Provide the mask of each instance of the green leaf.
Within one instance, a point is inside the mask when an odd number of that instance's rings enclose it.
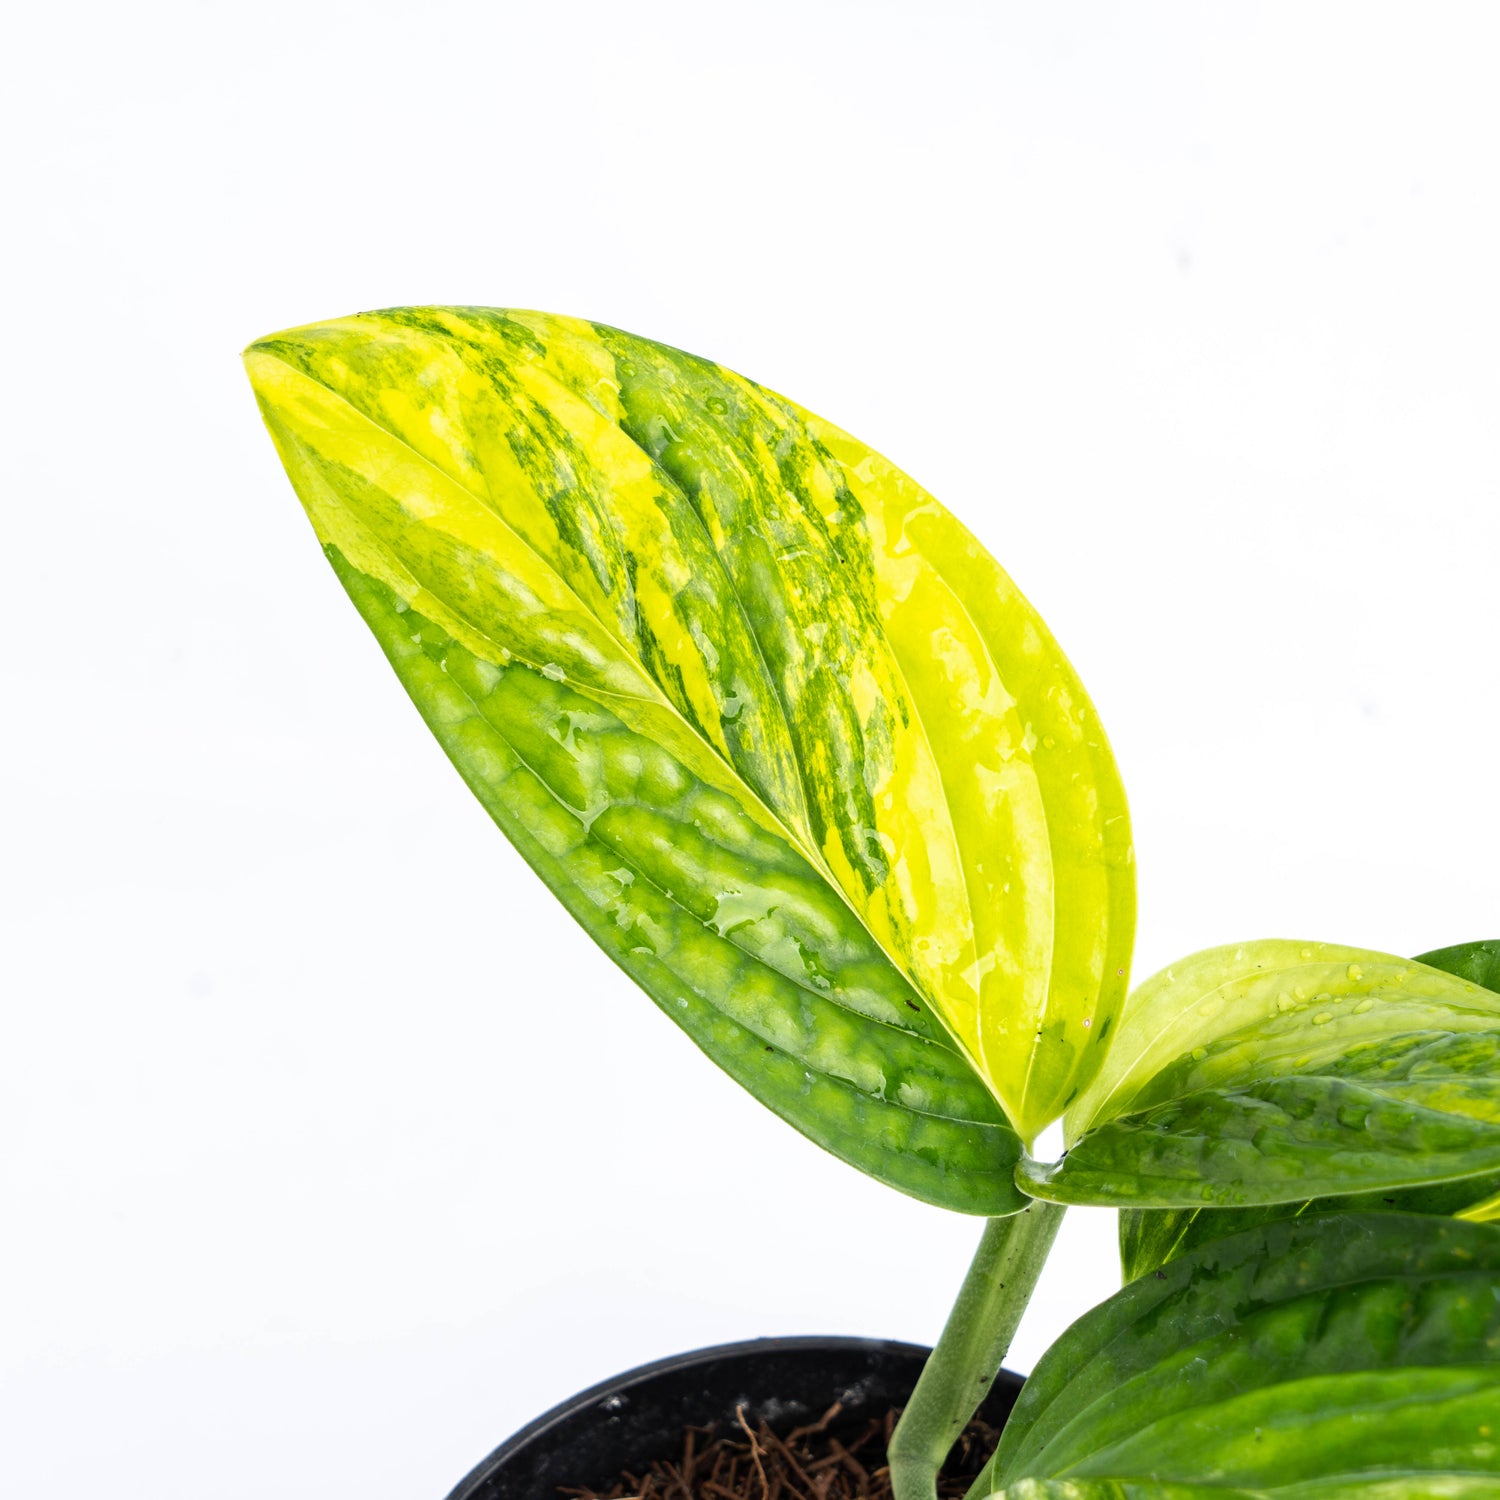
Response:
[[[1490,1475],[1420,1474],[1407,1472],[1376,1479],[1341,1477],[1326,1481],[1278,1486],[1272,1489],[1162,1483],[1150,1480],[1020,1480],[999,1491],[985,1491],[992,1500],[1274,1500],[1376,1500],[1496,1500],[1500,1487]]]
[[[1500,1173],[1500,994],[1410,959],[1333,945],[1270,941],[1217,949],[1190,957],[1149,980],[1131,996],[1106,1064],[1066,1117],[1069,1150],[1057,1165],[1022,1164],[1017,1177],[1025,1191],[1054,1201],[1125,1207],[1243,1207],[1411,1187]]]
[[[1419,955],[1417,961],[1460,977],[1493,991],[1500,992],[1500,940],[1485,940],[1456,945]]]
[[[1121,1209],[1119,1217],[1122,1270],[1126,1281],[1145,1275],[1168,1260],[1210,1240],[1274,1220],[1327,1211],[1395,1211],[1461,1216],[1481,1221],[1500,1217],[1500,1173],[1485,1177],[1359,1194],[1329,1196],[1307,1201],[1242,1208]],[[1422,955],[1417,961],[1459,976],[1500,992],[1500,943],[1469,943]]]
[[[1034,1479],[1020,1479],[1002,1490],[990,1492],[999,1500],[1242,1500],[1249,1500],[1258,1492],[1210,1486],[1165,1484],[1153,1481],[1082,1480],[1078,1481]]]
[[[1500,1175],[1493,1175],[1404,1189],[1320,1197],[1313,1200],[1236,1209],[1212,1208],[1124,1209],[1120,1211],[1120,1244],[1123,1280],[1130,1281],[1150,1273],[1166,1262],[1210,1242],[1270,1222],[1326,1212],[1398,1212],[1484,1220],[1494,1192],[1500,1189]]]
[[[1383,1485],[1399,1496],[1495,1493],[1500,1481],[1500,1228],[1405,1214],[1325,1214],[1265,1225],[1209,1244],[1132,1284],[1075,1323],[1044,1356],[1021,1393],[985,1479],[997,1493],[1025,1479],[1216,1486],[1284,1497],[1342,1494],[1342,1486]]]
[[[1302,1485],[1277,1486],[1274,1490],[1202,1485],[1179,1485],[1146,1480],[1087,1480],[1065,1481],[1025,1479],[991,1493],[995,1500],[1272,1500],[1389,1500],[1495,1500],[1500,1491],[1493,1477],[1485,1475],[1418,1474],[1404,1473],[1375,1480],[1339,1478]]]
[[[1023,1204],[1009,1174],[1019,1148],[1003,1109],[1026,1131],[1046,1122],[1089,1080],[1123,996],[1134,915],[1128,820],[1109,749],[1076,677],[1036,615],[968,533],[910,480],[845,434],[719,366],[599,325],[533,313],[424,308],[363,315],[261,339],[245,358],[268,427],[331,563],[441,745],[503,831],[598,943],[727,1071],[810,1137],[881,1179],[935,1203],[992,1216]]]

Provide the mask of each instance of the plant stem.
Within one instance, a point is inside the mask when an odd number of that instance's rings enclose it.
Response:
[[[936,1500],[936,1478],[946,1457],[988,1391],[1000,1369],[1055,1238],[1064,1210],[1061,1206],[1035,1200],[1025,1210],[1010,1216],[989,1220],[949,1318],[895,1430],[888,1451],[894,1500]]]

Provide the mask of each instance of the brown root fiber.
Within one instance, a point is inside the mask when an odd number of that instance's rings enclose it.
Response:
[[[627,1471],[607,1490],[561,1487],[558,1494],[571,1500],[891,1500],[891,1487],[885,1452],[900,1411],[836,1437],[840,1406],[834,1405],[819,1421],[779,1437],[762,1420],[753,1429],[740,1409],[738,1430],[715,1435],[711,1429],[687,1429],[680,1459],[655,1462],[639,1475]],[[999,1431],[976,1418],[960,1438],[938,1483],[939,1497],[962,1497],[998,1443]]]

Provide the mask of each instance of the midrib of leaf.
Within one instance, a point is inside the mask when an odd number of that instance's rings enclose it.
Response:
[[[777,715],[788,744],[795,748],[796,740],[792,731],[790,713],[783,684],[770,667],[760,633],[737,585],[697,506],[674,477],[626,431],[622,423],[616,423],[619,429],[651,463],[654,475],[664,487],[669,487],[683,502],[684,513],[702,536],[724,589],[730,597],[755,649],[755,656],[776,705]],[[843,900],[859,921],[862,928],[869,932],[864,916],[833,874],[821,850],[810,837],[802,838],[799,834],[793,842]],[[803,820],[811,834],[806,766],[795,752],[791,759],[797,778]],[[731,444],[726,444],[724,453],[741,473],[745,472],[738,453]],[[924,988],[906,971],[904,963],[897,966],[919,994],[931,1001]],[[547,370],[533,366],[537,374],[554,385],[560,385]],[[739,773],[726,762],[730,771],[738,777]],[[611,528],[616,524],[611,516]]]
[[[495,719],[483,713],[480,704],[459,680],[448,679],[473,707],[479,719],[502,739],[515,757],[560,808],[579,825],[588,840],[630,869],[635,880],[655,891],[695,922],[701,920],[677,895],[645,872],[628,856],[594,833],[593,820],[583,815],[561,797]],[[931,1039],[843,1004],[833,991],[820,991],[795,975],[776,967],[735,939],[733,929],[716,934],[763,969],[793,983],[819,1000],[833,1004],[864,1023],[882,1026],[909,1039],[937,1046]],[[799,1066],[858,1088],[853,1080],[815,1066],[791,1052],[739,1017],[734,1022],[783,1054],[794,1058]],[[959,1117],[918,1109],[903,1103],[901,1107],[915,1113],[967,1123]],[[633,799],[613,805],[642,807],[647,805]]]
[[[658,483],[672,491],[682,501],[681,518],[694,528],[703,542],[722,587],[718,594],[729,596],[751,642],[765,682],[772,694],[788,745],[795,745],[783,687],[766,660],[763,642],[743,599],[699,510],[672,475],[628,433],[618,415],[601,411],[595,406],[595,411],[618,430],[647,460]],[[788,836],[836,891],[865,926],[863,919],[829,869],[821,851],[810,840],[788,830]],[[540,361],[532,360],[525,365],[526,372],[534,379],[570,398],[592,405],[587,396],[566,386]],[[621,565],[621,576],[627,578],[629,550],[620,533],[620,520],[607,505],[595,513],[607,527]],[[460,320],[456,329],[447,323],[442,324],[444,338],[482,358],[488,353],[481,342]],[[433,465],[438,472],[452,478],[504,524],[548,566],[553,566],[516,534],[492,499],[473,490],[460,477],[451,475],[439,466]],[[662,699],[703,741],[739,780],[741,775],[706,735],[661,694]],[[805,769],[799,757],[792,755],[792,764],[798,779],[801,822],[808,823],[808,800]],[[648,681],[661,693],[639,655],[629,643],[619,641],[622,650],[635,661]],[[638,596],[632,587],[631,611],[643,636],[647,633]],[[725,444],[724,454],[741,472],[745,472],[733,444]],[[508,398],[507,403],[519,419],[527,421],[528,429],[535,433],[535,424]],[[614,364],[618,357],[601,340],[599,345]],[[584,324],[580,328],[597,340],[598,335],[594,325]],[[768,815],[775,817],[779,826],[785,828],[785,820],[766,807]],[[595,614],[580,597],[578,602],[591,614]],[[534,400],[532,392],[525,391],[528,401]],[[540,339],[542,334],[532,329],[534,336]],[[422,329],[429,337],[433,336],[430,330]],[[405,440],[392,433],[406,447]],[[767,805],[756,795],[761,807]],[[754,792],[747,781],[746,790]]]
[[[928,1012],[935,1017],[958,1054],[967,1058],[967,1052],[950,1027],[941,1009],[909,970],[903,959],[875,936],[864,917],[840,883],[832,875],[820,851],[787,825],[780,815],[769,806],[701,730],[676,707],[645,670],[633,649],[623,641],[611,622],[600,620],[599,614],[589,606],[560,573],[509,524],[487,496],[479,493],[464,480],[450,473],[385,425],[374,421],[337,390],[269,350],[256,350],[262,357],[273,359],[297,379],[311,384],[350,413],[355,421],[376,431],[385,439],[396,444],[446,483],[454,485],[486,510],[516,543],[549,572],[589,618],[599,622],[624,659],[634,668],[639,680],[650,689],[650,699],[641,699],[667,711],[708,751],[733,780],[736,795],[753,804],[756,810],[811,866],[848,909],[872,943],[916,993],[927,1001]],[[441,617],[434,622],[442,625],[444,617],[457,623],[465,634],[505,653],[507,657],[539,672],[545,664],[534,661],[494,638],[459,611],[413,579],[413,584],[423,600],[423,612],[430,610]],[[601,703],[629,701],[634,695],[614,692],[591,683],[585,684],[570,677],[568,681],[571,690]],[[502,734],[507,744],[553,799],[577,820],[576,810],[564,803],[515,748],[509,737]],[[745,612],[742,600],[726,576],[725,581],[746,624],[764,669],[765,664],[758,635]],[[382,553],[393,567],[410,577],[409,571],[376,540],[371,539],[372,550]],[[920,1035],[835,1003],[853,1015],[884,1025],[906,1036]],[[767,668],[766,677],[777,697],[778,709],[785,723],[786,710],[772,673]],[[681,493],[680,486],[647,455],[659,479]],[[344,510],[346,521],[368,537],[369,529]],[[773,968],[735,942],[736,948],[766,968]],[[583,825],[588,837],[606,848],[583,819],[578,819]],[[680,910],[688,911],[670,892],[661,891]],[[696,524],[702,528],[703,523],[694,506],[688,505]],[[710,548],[722,573],[723,566],[710,536]],[[306,446],[300,438],[288,432],[287,437],[299,447]],[[975,1072],[991,1093],[989,1082],[976,1067]],[[793,757],[799,776],[799,785],[803,770],[799,760]],[[823,999],[834,998],[817,990],[808,990]],[[638,876],[654,888],[661,890],[649,877]],[[809,988],[793,976],[785,975],[804,989]],[[472,698],[466,691],[463,696],[473,704]],[[544,371],[539,371],[546,379],[553,379]],[[620,857],[611,848],[611,857]]]
[[[824,463],[828,478],[846,486],[844,467],[815,435],[807,414],[791,402],[739,374],[693,356],[683,356],[690,365],[705,365],[740,397],[773,432],[805,441]],[[622,420],[618,427],[651,462],[658,479],[683,498],[700,527],[755,646],[766,680],[773,692],[789,744],[795,748],[797,740],[792,730],[791,709],[782,679],[769,669],[762,638],[697,505],[659,461],[630,433]],[[877,599],[869,600],[868,624],[885,646],[885,659],[911,714],[902,718],[908,729],[915,720],[921,745],[943,788],[941,760],[933,753],[932,742],[896,651],[885,634]],[[903,958],[896,967],[923,998],[994,1097],[1001,1102],[994,1083],[982,1065],[982,1040],[977,1027],[978,989],[976,985],[976,1045],[972,1052],[928,985],[922,982]],[[964,941],[971,956],[963,972],[977,979],[978,955],[973,922],[973,900],[950,805],[944,788],[943,812],[946,833],[953,852],[963,900]],[[754,501],[763,483],[745,461],[735,434],[727,429],[723,415],[711,410],[696,416],[723,439],[719,455],[740,479],[740,493]],[[803,522],[810,528],[821,527],[820,535],[837,557],[843,554],[827,528],[827,520],[815,502],[802,507]],[[596,325],[587,326],[616,364],[620,357],[604,334],[616,334],[634,342],[632,336]],[[808,794],[805,765],[795,754],[793,758],[805,807],[815,804]],[[833,886],[843,894],[844,889],[820,854],[816,864]],[[753,441],[761,446],[753,450],[772,455],[763,435],[755,432]],[[871,931],[863,913],[854,907],[851,897],[844,897],[866,931]],[[672,355],[681,353],[658,345],[659,351]],[[890,950],[871,933],[872,938],[885,952]],[[885,886],[890,886],[894,877],[888,877]]]
[[[650,463],[654,479],[682,500],[681,518],[694,528],[705,545],[721,587],[717,592],[720,598],[727,595],[744,627],[747,638],[752,642],[765,684],[769,688],[787,744],[796,747],[783,683],[770,668],[760,633],[698,507],[672,474],[629,433],[619,415],[599,412]],[[833,874],[822,852],[810,837],[788,831],[788,835],[865,927],[864,918]],[[526,375],[571,399],[587,402],[587,397],[565,385],[538,359],[525,364]],[[790,760],[797,777],[800,806],[800,820],[810,834],[809,801],[806,777],[807,771],[800,758],[794,754]],[[443,323],[443,337],[482,356],[486,353],[482,344],[460,321],[458,330]],[[620,535],[618,519],[609,507],[602,507],[602,514],[622,563],[628,555],[628,549]],[[726,441],[719,457],[728,460],[746,480],[749,488],[754,489],[753,477],[748,473],[734,444]],[[599,336],[596,325],[582,323],[576,331],[579,335],[595,339],[613,364],[619,358]],[[740,773],[696,726],[688,724],[724,763],[729,771],[740,780]],[[502,521],[504,517],[487,496],[475,494],[475,498]],[[639,625],[642,615],[638,598],[632,593],[632,610]],[[786,821],[778,814],[772,814],[784,829]],[[623,648],[638,660],[637,654],[623,642]],[[546,350],[546,341],[541,334],[533,330]],[[638,662],[643,673],[650,679],[643,662]],[[718,426],[717,418],[710,416],[706,419]],[[533,393],[527,390],[528,401],[534,399]],[[926,992],[912,981],[920,994]],[[629,571],[622,567],[622,576]]]
[[[262,357],[273,359],[296,378],[314,386],[353,416],[354,420],[381,434],[383,438],[401,448],[422,466],[463,492],[484,508],[516,543],[545,568],[579,607],[580,612],[599,623],[619,651],[621,658],[630,663],[658,706],[667,708],[722,761],[721,755],[669,700],[645,670],[632,647],[620,637],[612,622],[604,619],[583,600],[569,582],[516,531],[485,495],[479,493],[462,478],[447,471],[390,428],[373,420],[333,387],[269,351],[256,350]],[[497,641],[419,583],[423,595],[451,615],[463,621],[467,633],[506,653],[508,657],[525,662],[538,671],[544,664],[531,661],[512,647]],[[614,693],[591,684],[586,689],[570,678],[574,690],[611,698],[623,699],[632,695]],[[372,551],[387,551],[377,540],[371,540]],[[368,527],[356,520],[355,525],[368,536]],[[308,446],[292,433],[292,439],[300,447]]]
[[[413,456],[419,463],[459,489],[484,508],[513,540],[552,575],[584,614],[599,623],[619,651],[621,659],[629,663],[650,693],[640,698],[668,711],[716,760],[733,778],[737,789],[818,872],[858,918],[860,914],[831,875],[819,851],[766,803],[714,743],[671,701],[647,671],[633,647],[621,638],[617,630],[582,598],[561,573],[506,521],[491,499],[434,462],[393,430],[371,419],[340,392],[275,355],[271,355],[297,378],[309,382],[350,412],[355,420],[369,427]],[[496,639],[460,611],[422,585],[416,584],[427,604],[459,623],[465,634],[540,672],[545,665]],[[635,695],[615,692],[593,683],[585,684],[570,676],[569,687],[587,697],[618,702],[627,701]],[[380,541],[371,539],[372,550],[390,555]],[[357,521],[352,523],[368,537],[368,527]],[[670,476],[661,473],[660,478],[671,484]],[[744,612],[736,595],[736,608]],[[405,573],[405,566],[391,559]]]

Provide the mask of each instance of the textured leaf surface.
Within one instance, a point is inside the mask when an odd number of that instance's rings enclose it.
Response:
[[[267,424],[331,562],[435,734],[492,816],[595,939],[726,1069],[810,1136],[885,1180],[932,1201],[991,1215],[1022,1203],[1008,1176],[1018,1148],[997,1100],[1027,1129],[1054,1117],[1091,1075],[1123,995],[1133,917],[1128,821],[1108,748],[1074,674],[1038,619],[983,550],[917,486],[848,436],[721,367],[608,328],[541,314],[409,308],[299,329],[257,342],[245,357]]]
[[[1241,1207],[1439,1183],[1500,1172],[1500,994],[1416,961],[1335,945],[1272,941],[1211,950],[1182,961],[1142,985],[1130,998],[1106,1064],[1066,1117],[1069,1152],[1053,1167],[1024,1163],[1017,1176],[1027,1191],[1056,1201],[1134,1207]]]
[[[1133,1209],[1120,1212],[1120,1242],[1123,1279],[1127,1282],[1148,1274],[1168,1261],[1218,1239],[1268,1223],[1314,1214],[1339,1211],[1362,1213],[1397,1212],[1483,1220],[1493,1192],[1500,1191],[1500,1176],[1494,1175],[1418,1187],[1323,1197],[1313,1200],[1236,1209],[1212,1208]]]
[[[940,762],[948,820],[955,829],[976,937],[976,979],[952,989],[943,1006],[1026,1139],[1057,1118],[1095,1074],[1107,1049],[1126,993],[1135,922],[1133,852],[1124,791],[1096,713],[1049,632],[1003,570],[956,519],[895,466],[833,425],[802,411],[810,433],[848,485],[870,544],[876,591],[886,635]]]
[[[1239,1209],[1201,1208],[1155,1209],[1123,1209],[1120,1213],[1120,1246],[1124,1279],[1132,1280],[1207,1241],[1278,1219],[1334,1210],[1361,1212],[1397,1211],[1460,1216],[1483,1221],[1500,1218],[1500,1173],[1484,1177],[1352,1195],[1335,1195],[1307,1201]],[[1471,943],[1424,954],[1417,961],[1500,992],[1500,943]]]
[[[1296,1497],[1342,1494],[1342,1486],[1381,1484],[1391,1496],[1491,1494],[1500,1482],[1500,1228],[1403,1214],[1332,1214],[1282,1221],[1213,1242],[1132,1284],[1073,1325],[1040,1361],[1012,1413],[988,1477],[996,1491],[1026,1479],[1215,1486]]]

